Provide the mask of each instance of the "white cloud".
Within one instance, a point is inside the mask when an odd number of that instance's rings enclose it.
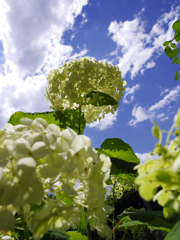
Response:
[[[88,23],[88,19],[86,17],[86,13],[82,13],[82,16],[83,18],[80,24],[82,28],[82,24],[83,26],[87,21]]]
[[[47,111],[49,110],[49,106],[44,97],[44,87],[46,83],[46,77],[44,74],[38,75],[31,77],[27,77],[25,81],[24,81],[15,74],[11,73],[4,77],[5,76],[0,75],[0,91],[1,101],[0,110],[1,114],[0,121],[0,128],[4,126],[4,125],[9,119],[12,114],[17,111],[30,112],[40,112]],[[16,81],[12,81],[13,78]],[[3,78],[3,82],[1,81]]]
[[[34,112],[37,111],[41,112],[49,110],[49,106],[44,97],[44,93],[46,82],[46,77],[50,70],[57,68],[63,63],[61,62],[77,57],[83,56],[87,53],[87,49],[85,48],[78,53],[75,53],[72,46],[63,44],[62,37],[65,31],[72,28],[76,18],[82,11],[83,6],[88,4],[88,0],[63,0],[59,1],[39,0],[32,0],[29,2],[19,0],[15,1],[5,0],[1,0],[0,5],[0,41],[2,42],[4,63],[0,65],[0,88],[1,104],[0,108],[1,112],[0,123],[1,128],[8,120],[11,114],[16,111]]]
[[[162,14],[158,19],[156,24],[154,24],[151,31],[147,34],[145,31],[145,22],[141,21],[140,14],[136,15],[134,20],[122,22],[117,23],[116,21],[111,22],[109,26],[108,30],[111,35],[112,40],[117,44],[117,48],[121,51],[120,57],[118,56],[119,61],[118,65],[124,76],[125,76],[127,72],[131,72],[131,79],[133,79],[140,71],[142,75],[146,69],[155,67],[155,63],[152,59],[154,54],[159,55],[163,52],[163,47],[162,45],[164,41],[172,39],[173,36],[172,23],[179,18],[180,14],[180,8],[179,6],[175,9],[171,8],[171,12]],[[114,51],[108,55],[111,55],[116,52]],[[164,29],[168,26],[168,30]]]
[[[167,105],[169,105],[171,101],[177,101],[178,96],[179,98],[180,90],[180,85],[178,86],[173,90],[170,91],[164,98],[154,105],[149,108],[150,111],[156,110],[162,108],[163,108]]]
[[[148,69],[149,68],[152,68],[157,64],[153,61],[151,61],[149,62],[144,66]]]
[[[160,120],[160,121],[164,121],[168,119],[169,118],[164,116],[166,115],[164,113],[160,113],[158,112],[167,106],[173,101],[178,101],[178,99],[180,95],[180,85],[178,86],[172,90],[161,100],[147,109],[140,106],[135,106],[132,111],[132,115],[133,117],[129,122],[128,124],[131,126],[135,126],[138,122],[142,122],[148,119],[154,119],[156,118]]]
[[[168,89],[163,90],[165,91],[161,91],[160,95],[162,95],[170,90]]]
[[[147,113],[149,112],[145,110],[147,109],[140,107],[142,106],[135,106],[132,111],[132,115],[134,118],[130,120],[128,124],[131,126],[135,126],[138,122],[142,122],[150,118],[153,118],[154,116],[155,115],[151,113]]]
[[[163,113],[159,114],[155,117],[157,118],[161,121],[164,121],[169,119],[169,117],[165,117],[165,114]]]
[[[132,94],[136,93],[134,92],[140,88],[140,86],[141,85],[137,84],[131,88],[127,87],[125,91],[125,93],[123,99],[123,103],[127,103],[125,104],[132,102],[134,99],[134,95]],[[129,96],[130,99],[129,100],[127,99]]]
[[[99,120],[101,121],[97,120],[96,122],[89,124],[86,125],[90,128],[91,128],[95,127],[99,129],[99,130],[103,130],[108,128],[112,126],[115,122],[117,120],[118,110],[113,114],[111,113],[106,114],[104,119]]]
[[[140,164],[141,164],[149,160],[154,159],[159,159],[159,156],[153,155],[152,155],[149,153],[135,153],[135,154],[140,160]]]

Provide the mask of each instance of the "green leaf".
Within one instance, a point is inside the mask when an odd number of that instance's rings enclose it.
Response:
[[[172,50],[168,45],[164,50],[166,54],[167,54],[170,59],[174,58],[172,56]]]
[[[81,213],[81,222],[82,223],[78,224],[78,232],[79,232],[83,235],[85,235],[87,231],[86,230],[86,223],[85,214],[83,213]]]
[[[74,240],[88,240],[87,236],[82,236],[81,233],[79,233],[75,231],[68,231],[67,233],[72,237],[69,239]]]
[[[179,77],[179,71],[177,71],[174,78],[175,78],[175,81],[177,81]]]
[[[164,240],[175,240],[180,239],[180,221],[178,222],[177,222],[171,230],[166,236]]]
[[[168,233],[170,230],[169,228],[162,227],[148,226],[148,230],[149,229],[151,233],[155,230],[158,230],[163,231]]]
[[[79,119],[79,109],[67,109],[63,112],[59,111],[46,112],[38,113],[32,113],[16,112],[11,116],[8,122],[15,126],[15,125],[20,124],[22,124],[20,120],[22,118],[31,118],[29,119],[43,118],[49,124],[56,124],[62,130],[66,129],[67,126],[71,128],[78,133]],[[85,126],[86,123],[84,118],[83,117],[83,112],[81,115],[81,134],[83,133]]]
[[[172,28],[175,30],[180,30],[180,20],[177,20],[177,21],[173,23]]]
[[[180,220],[180,216],[177,214],[176,213],[173,217],[166,219],[164,217],[162,211],[151,211],[133,210],[124,210],[122,214],[118,215],[117,218],[121,219],[125,217],[126,216],[130,216],[128,217],[132,220],[137,220],[141,222],[147,223],[153,226],[158,227],[164,227],[170,229],[176,224],[176,222]]]
[[[176,44],[172,43],[171,42],[171,46],[172,48],[176,48],[178,46]]]
[[[97,91],[92,91],[85,95],[86,102],[85,105],[87,104],[91,104],[95,106],[113,105],[118,105],[118,103],[114,98],[107,94]]]
[[[180,49],[176,49],[172,50],[168,45],[164,50],[167,55],[168,55],[170,59],[172,59],[177,56],[178,52],[179,54]]]
[[[124,231],[125,229],[132,228],[139,228],[140,226],[145,227],[145,226],[149,226],[149,224],[148,223],[144,223],[139,221],[128,221],[130,222],[125,222],[119,225],[117,228],[119,231]]]
[[[172,63],[174,64],[174,63],[180,58],[176,57],[174,58]]]
[[[163,46],[168,46],[171,41],[165,41],[163,44]]]
[[[180,30],[177,30],[174,35],[174,40],[175,38],[176,42],[179,42],[180,38]]]
[[[67,197],[66,196],[61,194],[57,192],[56,195],[57,199],[62,200],[60,201],[64,202],[66,207],[71,205],[72,204],[72,200]]]
[[[133,169],[136,164],[134,163],[125,161],[120,159],[114,158],[110,158],[112,163],[111,169],[111,173],[109,174],[113,175],[118,176],[118,181],[122,181],[120,180],[123,179],[130,180],[131,182],[135,182],[134,181],[137,176],[137,172]],[[106,182],[106,184],[110,184],[112,183],[110,179]]]
[[[65,231],[57,229],[52,229],[50,230],[44,234],[44,236],[40,239],[43,240],[66,240],[70,239],[70,235],[65,232]]]
[[[114,158],[116,158],[127,161],[128,162],[139,164],[140,162],[139,158],[137,157],[133,151],[133,149],[128,145],[130,144],[125,143],[125,142],[118,138],[107,138],[102,144],[100,150],[107,156]]]
[[[178,61],[177,59],[176,64],[180,64],[180,59],[178,57]]]
[[[44,207],[45,203],[43,200],[40,205],[32,204],[30,204],[31,210],[32,211],[36,211],[42,209]]]
[[[172,50],[172,58],[176,57],[180,50],[180,49],[176,49]]]
[[[118,172],[121,173],[134,173],[135,175],[136,171],[133,168],[137,165],[136,163],[128,162],[127,161],[115,158],[111,158],[111,161],[114,167],[116,167],[117,170],[118,168]],[[111,172],[112,174],[115,175],[117,174],[112,173],[113,171],[113,168],[112,170],[111,168],[112,172]]]
[[[152,128],[152,133],[155,138],[159,139],[161,134],[159,127],[155,126]]]

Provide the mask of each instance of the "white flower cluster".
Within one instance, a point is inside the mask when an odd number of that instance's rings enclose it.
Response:
[[[23,208],[28,215],[27,220],[33,235],[34,239],[40,239],[46,231],[48,231],[53,225],[57,228],[65,230],[71,228],[76,228],[81,221],[80,217],[82,212],[86,215],[87,219],[92,222],[91,229],[97,229],[100,236],[111,236],[111,229],[106,225],[107,215],[111,213],[112,208],[105,203],[106,186],[105,182],[109,179],[111,163],[110,159],[102,154],[98,156],[98,153],[91,146],[91,140],[87,137],[83,135],[77,135],[75,131],[69,128],[61,132],[58,126],[51,124],[48,125],[44,119],[38,118],[34,120],[22,118],[21,124],[14,126],[8,123],[0,131],[0,218],[5,220],[0,222],[0,230],[9,230],[14,226],[15,222],[14,214],[19,211],[19,208]],[[70,198],[73,204],[67,207],[60,199],[52,200],[47,198],[47,192],[53,192],[62,194]],[[30,212],[29,204],[40,204],[44,198],[46,203],[43,209],[36,212]],[[79,187],[75,187],[78,178],[80,181]]]
[[[128,191],[128,192],[132,189],[136,188],[135,183],[127,179],[123,179],[118,176],[111,175],[110,180],[111,178],[112,185],[111,183],[111,188],[107,190],[107,197],[113,199],[113,193],[116,198],[117,199],[121,199],[126,191]]]
[[[45,96],[50,105],[50,108],[56,110],[65,110],[67,107],[72,109],[81,106],[87,123],[91,123],[99,119],[104,118],[110,111],[113,115],[119,106],[120,105],[107,105],[94,107],[90,102],[85,99],[85,95],[92,91],[99,91],[106,94],[110,95],[112,97],[118,102],[120,101],[123,95],[123,91],[125,91],[126,81],[121,77],[121,73],[118,67],[113,65],[106,62],[99,62],[90,58],[84,58],[74,59],[68,62],[64,62],[62,66],[57,69],[52,70],[48,75],[47,80],[47,87],[45,92]]]

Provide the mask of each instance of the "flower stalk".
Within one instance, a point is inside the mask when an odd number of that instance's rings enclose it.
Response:
[[[24,231],[24,235],[26,240],[29,240],[29,234],[26,221],[25,220],[24,215],[24,211],[22,207],[20,207],[20,211],[19,212],[21,219],[22,224]]]

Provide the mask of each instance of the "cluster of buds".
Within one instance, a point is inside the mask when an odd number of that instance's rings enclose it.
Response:
[[[156,147],[153,152],[160,157],[158,158],[147,161],[143,164],[135,166],[135,169],[137,169],[139,175],[134,182],[139,186],[139,192],[142,198],[149,202],[151,200],[156,201],[157,200],[160,205],[163,206],[163,213],[166,218],[171,217],[176,212],[180,213],[180,108],[178,112],[174,118],[174,123],[171,128],[169,132],[164,147],[162,144],[162,135],[163,131],[159,127],[156,122],[153,128],[153,133],[155,137],[159,139],[159,141],[156,145]],[[173,139],[169,140],[171,136],[175,136]],[[160,186],[161,190],[157,191]]]

